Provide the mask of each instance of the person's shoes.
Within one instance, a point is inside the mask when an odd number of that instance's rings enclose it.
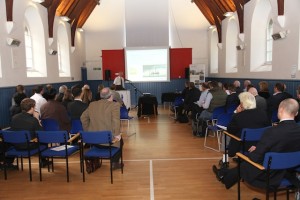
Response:
[[[221,174],[219,169],[214,165],[213,165],[212,169],[214,173],[215,174],[218,181],[222,181],[222,180],[224,176]]]
[[[122,169],[120,168],[124,167],[124,163],[113,162],[112,164],[112,168],[113,170]]]

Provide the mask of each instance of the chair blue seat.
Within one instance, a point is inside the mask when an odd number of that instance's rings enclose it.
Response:
[[[39,152],[38,148],[32,149],[31,150],[30,145],[31,135],[29,131],[18,131],[4,130],[0,132],[3,138],[3,142],[9,144],[7,145],[11,145],[26,144],[24,150],[21,150],[13,146],[6,150],[4,158],[4,162],[6,163],[6,161],[5,157],[14,157],[21,158],[21,168],[23,171],[23,158],[28,158],[29,172],[29,178],[31,182],[32,180],[31,161],[31,157]],[[4,168],[4,175],[5,181],[7,178],[7,171],[5,166]],[[40,149],[43,150],[47,147],[45,145],[41,145]]]
[[[70,134],[66,131],[36,131],[39,144],[40,147],[43,144],[48,144],[48,148],[44,150],[40,148],[39,147],[40,154],[40,158],[39,156],[40,162],[39,169],[40,177],[40,181],[42,181],[42,177],[41,162],[43,158],[48,159],[50,158],[52,162],[52,171],[54,171],[54,167],[53,158],[58,158],[65,159],[66,163],[66,168],[67,182],[69,182],[69,165],[68,160],[69,156],[70,156],[79,151],[79,146],[77,145],[68,145],[69,135]],[[57,143],[61,145],[55,146],[52,145]],[[48,167],[48,172],[49,170],[49,165]]]
[[[112,142],[113,138],[111,131],[81,131],[80,134],[82,142],[81,143],[81,163],[83,182],[85,182],[84,160],[93,158],[106,159],[110,161],[110,169],[111,183],[113,183],[113,177],[112,166],[113,158],[115,158],[115,156],[120,155],[121,163],[121,171],[123,174],[123,159],[122,152],[123,142],[121,139],[120,143],[120,147],[118,147],[112,146]],[[83,142],[92,146],[91,148],[85,151],[84,152]]]

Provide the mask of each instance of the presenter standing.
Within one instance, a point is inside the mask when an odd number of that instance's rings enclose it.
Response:
[[[115,78],[113,84],[117,85],[116,86],[116,90],[125,90],[124,83],[125,83],[124,80],[123,76],[123,72],[120,72],[116,74],[119,75]]]

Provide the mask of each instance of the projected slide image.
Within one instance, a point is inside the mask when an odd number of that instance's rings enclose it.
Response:
[[[143,77],[166,77],[167,75],[167,69],[166,65],[144,65],[143,68]]]

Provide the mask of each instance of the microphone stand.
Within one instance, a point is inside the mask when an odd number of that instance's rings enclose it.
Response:
[[[127,79],[124,80],[126,81],[134,88],[135,94],[135,98],[136,104],[134,108],[137,108],[138,107],[137,92],[138,92],[142,95],[144,94],[132,83],[133,82]]]

